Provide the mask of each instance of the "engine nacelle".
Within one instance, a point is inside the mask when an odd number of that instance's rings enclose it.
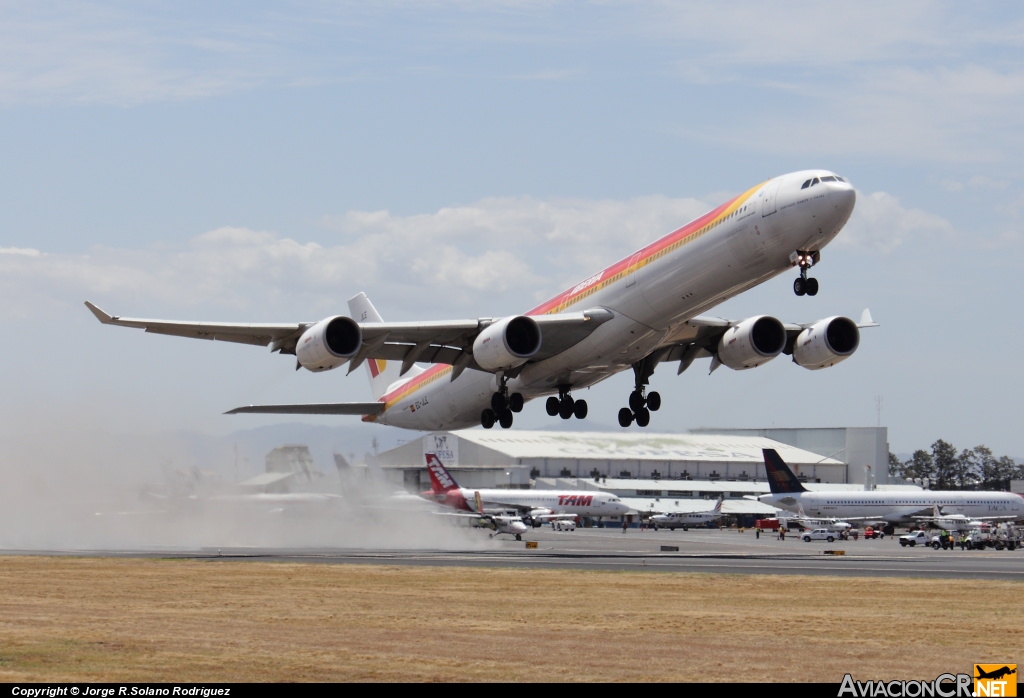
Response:
[[[357,322],[347,316],[336,316],[321,321],[310,327],[301,335],[296,347],[296,355],[299,363],[302,367],[314,372],[326,371],[342,365],[358,352],[362,345],[362,332]]]
[[[524,363],[541,348],[541,331],[536,322],[528,316],[512,316],[498,321],[485,328],[477,337],[473,345],[473,355],[478,365],[485,370],[494,371],[514,368]]]
[[[731,369],[738,370],[753,368],[762,365],[779,355],[785,347],[787,337],[785,329],[779,320],[770,316],[753,316],[729,328],[722,337],[718,346],[718,357],[722,364]]]
[[[835,316],[821,320],[806,328],[798,335],[793,348],[793,361],[802,367],[812,370],[833,366],[852,355],[859,345],[859,330],[855,322],[845,317]]]

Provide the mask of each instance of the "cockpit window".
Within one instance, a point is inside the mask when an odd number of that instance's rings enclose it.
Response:
[[[837,181],[837,178],[834,176],[825,176],[821,177],[821,182],[830,182]]]
[[[812,180],[808,179],[810,180],[807,180],[802,184],[801,189],[805,189],[809,187],[811,183]]]

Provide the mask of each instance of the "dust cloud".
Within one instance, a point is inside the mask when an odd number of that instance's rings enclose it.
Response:
[[[87,408],[58,414],[48,409],[45,414],[7,413],[0,416],[0,551],[159,551],[248,548],[323,549],[424,549],[449,550],[487,547],[487,535],[461,526],[455,518],[436,514],[431,504],[413,497],[396,497],[396,487],[371,468],[336,468],[334,463],[317,463],[315,477],[298,478],[285,494],[243,487],[237,482],[259,472],[238,473],[236,452],[222,443],[197,450],[195,440],[181,434],[162,434],[134,429],[129,433],[115,433]]]

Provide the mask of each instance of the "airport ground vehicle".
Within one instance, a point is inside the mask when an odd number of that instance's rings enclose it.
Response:
[[[999,529],[992,531],[975,530],[967,534],[965,547],[969,550],[981,550],[988,548],[999,550],[1007,549],[1012,551],[1020,547],[1022,542],[1020,533],[1015,527],[1008,529]]]
[[[899,536],[899,542],[902,547],[908,546],[913,547],[918,544],[927,545],[931,542],[928,534],[926,531],[918,530]]]
[[[834,542],[837,536],[836,532],[821,528],[819,529],[815,529],[810,532],[805,532],[802,536],[802,540],[806,542],[810,542],[813,540],[825,540],[828,542]]]
[[[864,538],[872,539],[876,538],[881,539],[885,537],[885,532],[881,529],[877,529],[871,526],[867,526],[864,530],[862,534]]]
[[[576,524],[574,520],[556,520],[552,522],[553,530],[558,531],[574,531],[576,528]]]
[[[932,537],[931,545],[935,550],[944,549],[952,550],[956,545],[956,536],[951,533],[946,531],[942,531],[937,535]]]

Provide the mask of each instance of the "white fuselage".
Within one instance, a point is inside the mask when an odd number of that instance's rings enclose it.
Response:
[[[803,190],[800,184],[824,171],[807,171],[776,177],[750,190],[526,313],[533,316],[598,308],[610,310],[613,317],[567,351],[527,366],[507,384],[510,391],[521,393],[527,400],[557,392],[560,385],[581,389],[630,367],[660,346],[669,344],[683,323],[730,298],[792,268],[794,251],[818,251],[836,236],[852,212],[856,193],[847,182],[831,181]],[[448,430],[476,426],[499,384],[494,374],[468,369],[452,382],[452,366],[436,364],[416,375],[394,383],[383,397],[385,411],[363,419],[405,428],[424,430]]]
[[[720,512],[708,511],[710,512],[680,513],[675,513],[663,514],[652,516],[650,520],[658,526],[666,527],[672,529],[679,527],[700,526],[719,519],[724,515]]]
[[[975,517],[991,517],[1012,516],[1018,519],[1024,518],[1024,497],[1018,494],[1003,492],[934,491],[906,492],[876,491],[836,492],[805,492],[762,495],[757,499],[773,506],[795,512],[803,510],[804,514],[821,517],[875,519],[893,522],[910,521],[912,517],[939,506],[944,513]]]
[[[478,492],[484,511],[507,509],[511,507],[523,511],[540,514],[547,513],[592,517],[619,516],[628,512],[629,508],[616,496],[610,493],[590,491],[554,491],[540,490],[480,489],[460,488],[461,493],[466,502],[474,502]]]

